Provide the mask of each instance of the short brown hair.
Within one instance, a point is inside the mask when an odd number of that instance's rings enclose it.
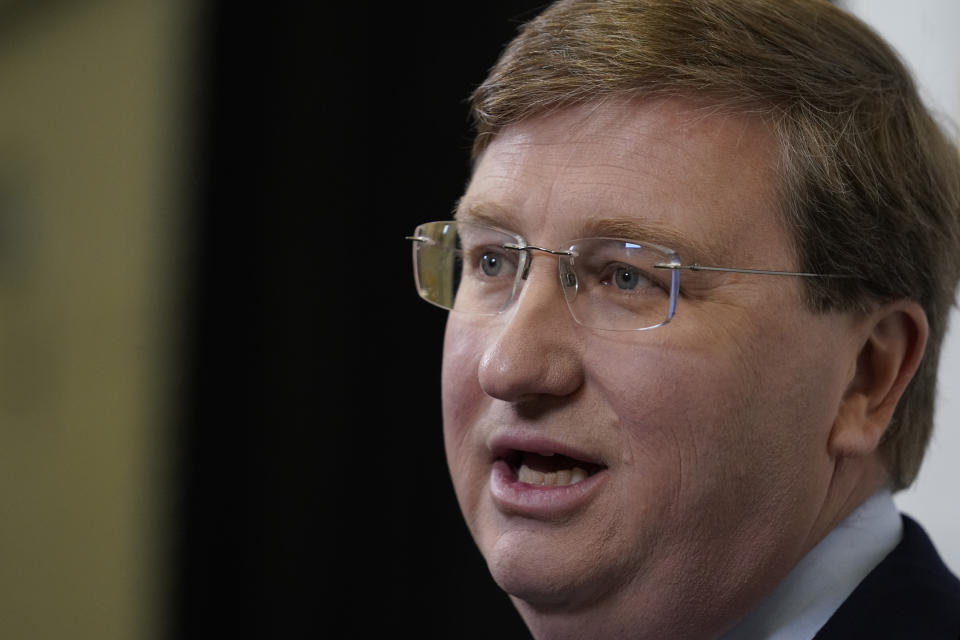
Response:
[[[503,126],[561,107],[617,97],[696,97],[723,111],[754,113],[768,121],[781,147],[778,184],[785,221],[794,234],[800,270],[856,275],[847,279],[805,279],[807,304],[818,312],[865,310],[880,301],[908,298],[921,303],[931,328],[925,356],[885,433],[880,449],[895,488],[905,488],[915,479],[932,429],[939,352],[960,277],[960,161],[956,149],[923,106],[911,76],[890,46],[859,20],[822,0],[561,0],[524,26],[471,98],[476,128],[475,158]]]

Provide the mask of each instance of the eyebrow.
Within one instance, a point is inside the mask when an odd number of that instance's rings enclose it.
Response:
[[[685,262],[696,262],[702,264],[718,264],[719,257],[717,249],[690,237],[670,227],[636,218],[619,216],[607,216],[585,220],[578,233],[579,237],[607,237],[646,242],[659,245],[676,251]],[[479,202],[456,207],[455,219],[506,229],[517,233],[515,218],[509,211],[493,203]]]
[[[457,204],[454,210],[454,219],[477,224],[484,224],[489,226],[504,227],[505,223],[509,223],[513,217],[509,212],[498,205],[488,202],[472,202],[465,204],[462,199]]]

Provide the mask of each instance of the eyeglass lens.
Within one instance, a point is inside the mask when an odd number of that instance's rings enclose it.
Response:
[[[673,257],[647,245],[618,239],[593,238],[574,241],[568,248],[571,255],[557,255],[561,287],[570,311],[576,321],[588,327],[613,330],[635,330],[655,327],[667,322],[672,315],[678,274],[673,270],[654,269],[655,264],[670,261]],[[462,222],[449,221],[424,224],[417,228],[415,236],[422,239],[413,243],[416,282],[420,295],[429,302],[449,310],[476,314],[495,315],[505,310],[519,294],[524,282],[521,277],[527,260],[534,259],[535,250],[524,249],[523,239],[496,229]]]

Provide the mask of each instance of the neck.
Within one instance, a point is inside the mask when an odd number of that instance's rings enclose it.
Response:
[[[818,518],[811,529],[811,534],[807,542],[807,550],[811,549],[851,513],[878,491],[889,484],[889,476],[878,455],[875,454],[867,457],[838,459],[824,502],[824,506]]]
[[[771,640],[800,640],[813,638],[867,575],[896,547],[902,536],[902,520],[889,490],[881,489],[858,507],[811,550],[766,598],[724,636],[724,640],[748,640],[756,638]]]

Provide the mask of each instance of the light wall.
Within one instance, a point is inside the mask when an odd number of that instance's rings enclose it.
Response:
[[[960,25],[960,2],[953,0],[848,0],[840,4],[873,27],[892,44],[915,73],[925,101],[956,140],[960,119],[960,40],[956,33]],[[960,313],[955,309],[951,318],[951,329],[947,337],[941,363],[935,432],[923,467],[915,485],[895,499],[902,510],[919,520],[927,530],[944,559],[954,572],[960,574],[960,417]]]
[[[110,640],[163,637],[169,544],[169,454],[173,355],[177,351],[175,318],[180,258],[176,236],[182,210],[176,198],[184,136],[183,63],[192,46],[187,27],[189,0],[12,0],[0,4],[0,638]]]

